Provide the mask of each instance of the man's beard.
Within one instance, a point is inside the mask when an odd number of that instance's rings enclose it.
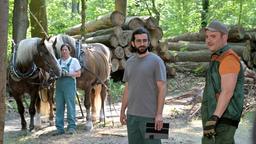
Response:
[[[140,55],[145,54],[147,52],[148,48],[149,47],[138,47],[136,50],[136,52]]]

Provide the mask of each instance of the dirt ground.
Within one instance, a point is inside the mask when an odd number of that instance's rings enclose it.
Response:
[[[12,144],[16,143],[23,144],[93,144],[128,144],[126,126],[120,125],[119,121],[119,117],[120,103],[116,103],[110,106],[107,104],[106,107],[106,125],[104,128],[104,123],[97,123],[92,131],[90,132],[85,131],[85,119],[81,119],[81,113],[78,106],[77,109],[77,123],[78,127],[77,130],[77,134],[73,135],[68,135],[52,136],[55,126],[49,126],[48,122],[43,122],[42,129],[29,132],[25,132],[20,130],[20,119],[18,113],[11,110],[8,110],[6,114],[5,128],[4,141],[5,144]],[[169,138],[161,140],[163,144],[200,144],[201,140],[202,130],[200,116],[199,118],[197,113],[190,121],[187,121],[192,104],[183,103],[182,100],[178,102],[166,103],[164,107],[164,121],[170,124]],[[196,87],[202,87],[204,84],[204,78],[191,75],[188,78],[185,74],[180,74],[174,78],[170,78],[168,82],[168,94],[165,101],[167,101],[180,94],[188,91]],[[251,112],[245,115],[242,119],[238,129],[235,136],[236,144],[251,144],[251,135],[253,119],[253,113]],[[43,121],[47,121],[47,118],[43,118]],[[27,118],[27,123],[29,120]]]

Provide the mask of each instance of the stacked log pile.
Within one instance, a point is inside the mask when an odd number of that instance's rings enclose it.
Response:
[[[170,62],[175,63],[174,67],[179,71],[183,71],[184,67],[190,71],[192,71],[198,67],[208,68],[207,67],[207,62],[209,62],[211,53],[206,46],[204,40],[204,34],[203,29],[201,32],[195,33],[187,33],[168,39],[168,47],[170,58]],[[255,69],[256,67],[256,31],[245,31],[242,27],[238,26],[231,26],[229,29],[228,43],[231,47],[245,62],[250,69]]]
[[[117,11],[115,11],[108,14],[99,17],[95,20],[89,21],[85,24],[86,33],[84,36],[84,43],[103,43],[111,49],[112,55],[112,72],[115,72],[119,70],[123,70],[125,66],[127,59],[132,56],[130,41],[133,30],[138,29],[136,28],[142,27],[146,28],[150,32],[151,44],[154,52],[161,56],[165,61],[169,61],[169,55],[167,47],[167,43],[160,43],[161,38],[162,40],[163,34],[162,29],[158,26],[154,18],[149,16],[140,16],[124,17],[123,14]],[[81,38],[81,33],[80,31],[81,25],[77,25],[67,30],[65,33],[78,39]]]

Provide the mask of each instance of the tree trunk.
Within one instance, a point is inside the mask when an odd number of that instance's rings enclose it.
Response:
[[[203,10],[201,12],[201,27],[203,28],[207,26],[208,13],[209,1],[210,0],[202,0],[202,4]]]
[[[46,4],[45,0],[31,0],[29,7],[31,11],[30,15],[31,29],[31,36],[34,37],[43,37],[47,36],[48,30],[47,19],[46,8]]]
[[[124,16],[125,18],[126,16],[127,2],[127,0],[115,0],[115,10],[121,12]]]
[[[73,17],[74,15],[75,14],[79,13],[80,9],[79,11],[79,0],[72,0],[72,7],[71,12]],[[72,17],[71,18],[72,20]]]
[[[27,29],[29,25],[27,12],[28,8],[28,1],[26,0],[15,0],[14,2],[13,19],[13,36],[12,36],[15,43],[19,43],[21,40],[26,38],[27,30]]]
[[[9,1],[7,0],[1,0],[0,3],[0,25],[1,23],[0,32],[0,72],[0,112],[0,143],[3,144],[4,142],[4,134],[5,116],[5,105],[6,87],[6,65],[7,62],[6,57],[7,48],[8,30],[8,16],[9,4],[8,6]]]
[[[125,19],[125,18],[122,13],[118,12],[119,11],[115,11],[110,13],[109,14],[98,17],[96,20],[88,21],[85,25],[85,26],[86,33],[93,32],[102,29],[110,28],[114,26],[120,26],[124,23]],[[65,33],[69,35],[76,35],[80,33],[81,24],[77,25],[68,29]]]
[[[85,24],[86,12],[85,13],[86,9],[86,0],[81,0],[81,4],[82,8],[81,13],[81,25],[80,32],[82,36],[84,36],[86,32],[85,28]]]
[[[118,40],[116,36],[111,34],[107,34],[109,35],[104,35],[93,37],[88,38],[83,41],[86,43],[102,43],[108,46],[117,47],[118,45]]]

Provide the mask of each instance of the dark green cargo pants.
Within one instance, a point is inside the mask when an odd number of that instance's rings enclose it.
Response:
[[[127,124],[128,136],[128,140],[129,144],[161,144],[161,140],[159,139],[146,139],[144,138],[146,129],[146,122],[154,122],[154,118],[148,118],[136,116],[131,115],[127,115]]]

